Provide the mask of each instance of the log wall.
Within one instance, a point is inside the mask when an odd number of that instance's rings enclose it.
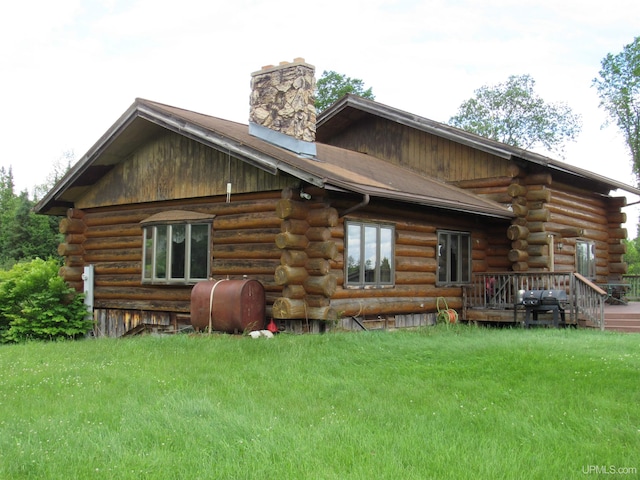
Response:
[[[141,283],[142,237],[141,221],[152,215],[168,210],[182,210],[214,215],[212,238],[212,261],[211,278],[223,278],[240,279],[244,276],[258,280],[265,286],[268,312],[276,297],[281,295],[282,287],[275,282],[274,273],[280,262],[281,251],[276,245],[276,238],[281,230],[281,220],[275,213],[281,195],[279,191],[259,194],[235,196],[229,204],[222,198],[135,205],[124,208],[71,209],[60,224],[60,231],[65,234],[65,242],[58,248],[66,260],[59,274],[79,291],[83,288],[81,277],[84,265],[93,264],[95,269],[94,304],[105,331],[121,328],[106,325],[105,315],[118,324],[131,326],[138,317],[113,313],[119,311],[167,312],[188,315],[190,311],[191,286],[150,285]]]

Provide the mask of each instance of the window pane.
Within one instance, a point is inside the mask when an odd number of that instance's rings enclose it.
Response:
[[[176,279],[184,279],[185,275],[186,240],[186,225],[173,225],[171,229],[172,233],[171,254],[171,273],[170,277]]]
[[[448,253],[448,235],[439,232],[438,237],[438,273],[438,280],[441,282],[445,282],[448,280],[447,275],[448,268],[447,270],[448,261],[447,263]]]
[[[374,226],[365,226],[364,231],[365,239],[364,243],[365,255],[365,283],[375,283],[376,281],[375,274],[378,262],[377,253],[377,235],[378,229]]]
[[[208,249],[209,243],[209,225],[191,225],[190,262],[190,278],[195,279],[206,279],[208,276],[208,259],[209,253]]]
[[[391,283],[392,279],[391,277],[393,269],[393,230],[390,228],[382,227],[380,230],[380,255],[381,259],[380,266],[380,283]]]
[[[148,280],[152,279],[153,269],[153,227],[146,227],[143,229],[144,239],[144,253],[143,278]]]
[[[349,224],[347,228],[347,283],[360,283],[361,271],[360,267],[362,254],[361,251],[361,226],[357,224]]]
[[[155,263],[155,274],[156,278],[166,278],[167,271],[167,226],[156,226],[156,240]]]
[[[466,235],[460,235],[461,240],[460,245],[461,249],[460,253],[461,259],[461,282],[470,282],[470,263],[471,265],[470,256],[470,236]]]

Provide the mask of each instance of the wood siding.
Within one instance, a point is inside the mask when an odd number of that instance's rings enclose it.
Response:
[[[444,181],[451,181],[506,176],[510,174],[508,161],[476,149],[421,131],[380,118],[370,117],[350,126],[346,132],[335,136],[329,140],[330,144],[376,156],[389,162]]]
[[[232,186],[232,194],[237,194],[270,190],[280,190],[292,184],[292,178],[287,176],[275,176],[232,157],[226,152],[216,150],[175,133],[167,133],[140,147],[125,161],[119,163],[76,203],[77,208],[86,209],[104,206],[122,205],[180,199],[225,195],[228,181]]]

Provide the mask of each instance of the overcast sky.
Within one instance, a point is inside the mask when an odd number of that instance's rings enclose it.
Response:
[[[250,74],[267,65],[302,57],[316,68],[316,78],[326,69],[364,80],[379,102],[438,121],[447,121],[478,87],[505,81],[509,75],[529,74],[535,79],[537,93],[548,102],[565,102],[583,118],[583,132],[576,143],[567,145],[565,161],[633,185],[630,156],[616,127],[600,128],[606,118],[592,84],[606,53],[618,53],[640,33],[640,2],[636,0],[482,0],[365,1],[333,0],[306,2],[287,0],[170,0],[38,0],[30,2],[11,2],[4,6],[0,17],[1,129],[3,147],[0,166],[12,166],[17,189],[32,191],[33,186],[44,181],[56,160],[71,149],[79,160],[132,103],[140,97],[244,123],[248,119]]]

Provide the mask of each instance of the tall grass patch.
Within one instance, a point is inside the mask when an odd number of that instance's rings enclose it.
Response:
[[[637,336],[579,330],[495,330],[441,326],[415,331],[289,336],[257,340],[229,335],[148,337],[2,346],[0,354],[0,478],[137,478],[159,479],[262,478],[361,479],[484,478],[583,478],[591,465],[640,468],[640,396],[637,384],[640,367],[640,346]]]

